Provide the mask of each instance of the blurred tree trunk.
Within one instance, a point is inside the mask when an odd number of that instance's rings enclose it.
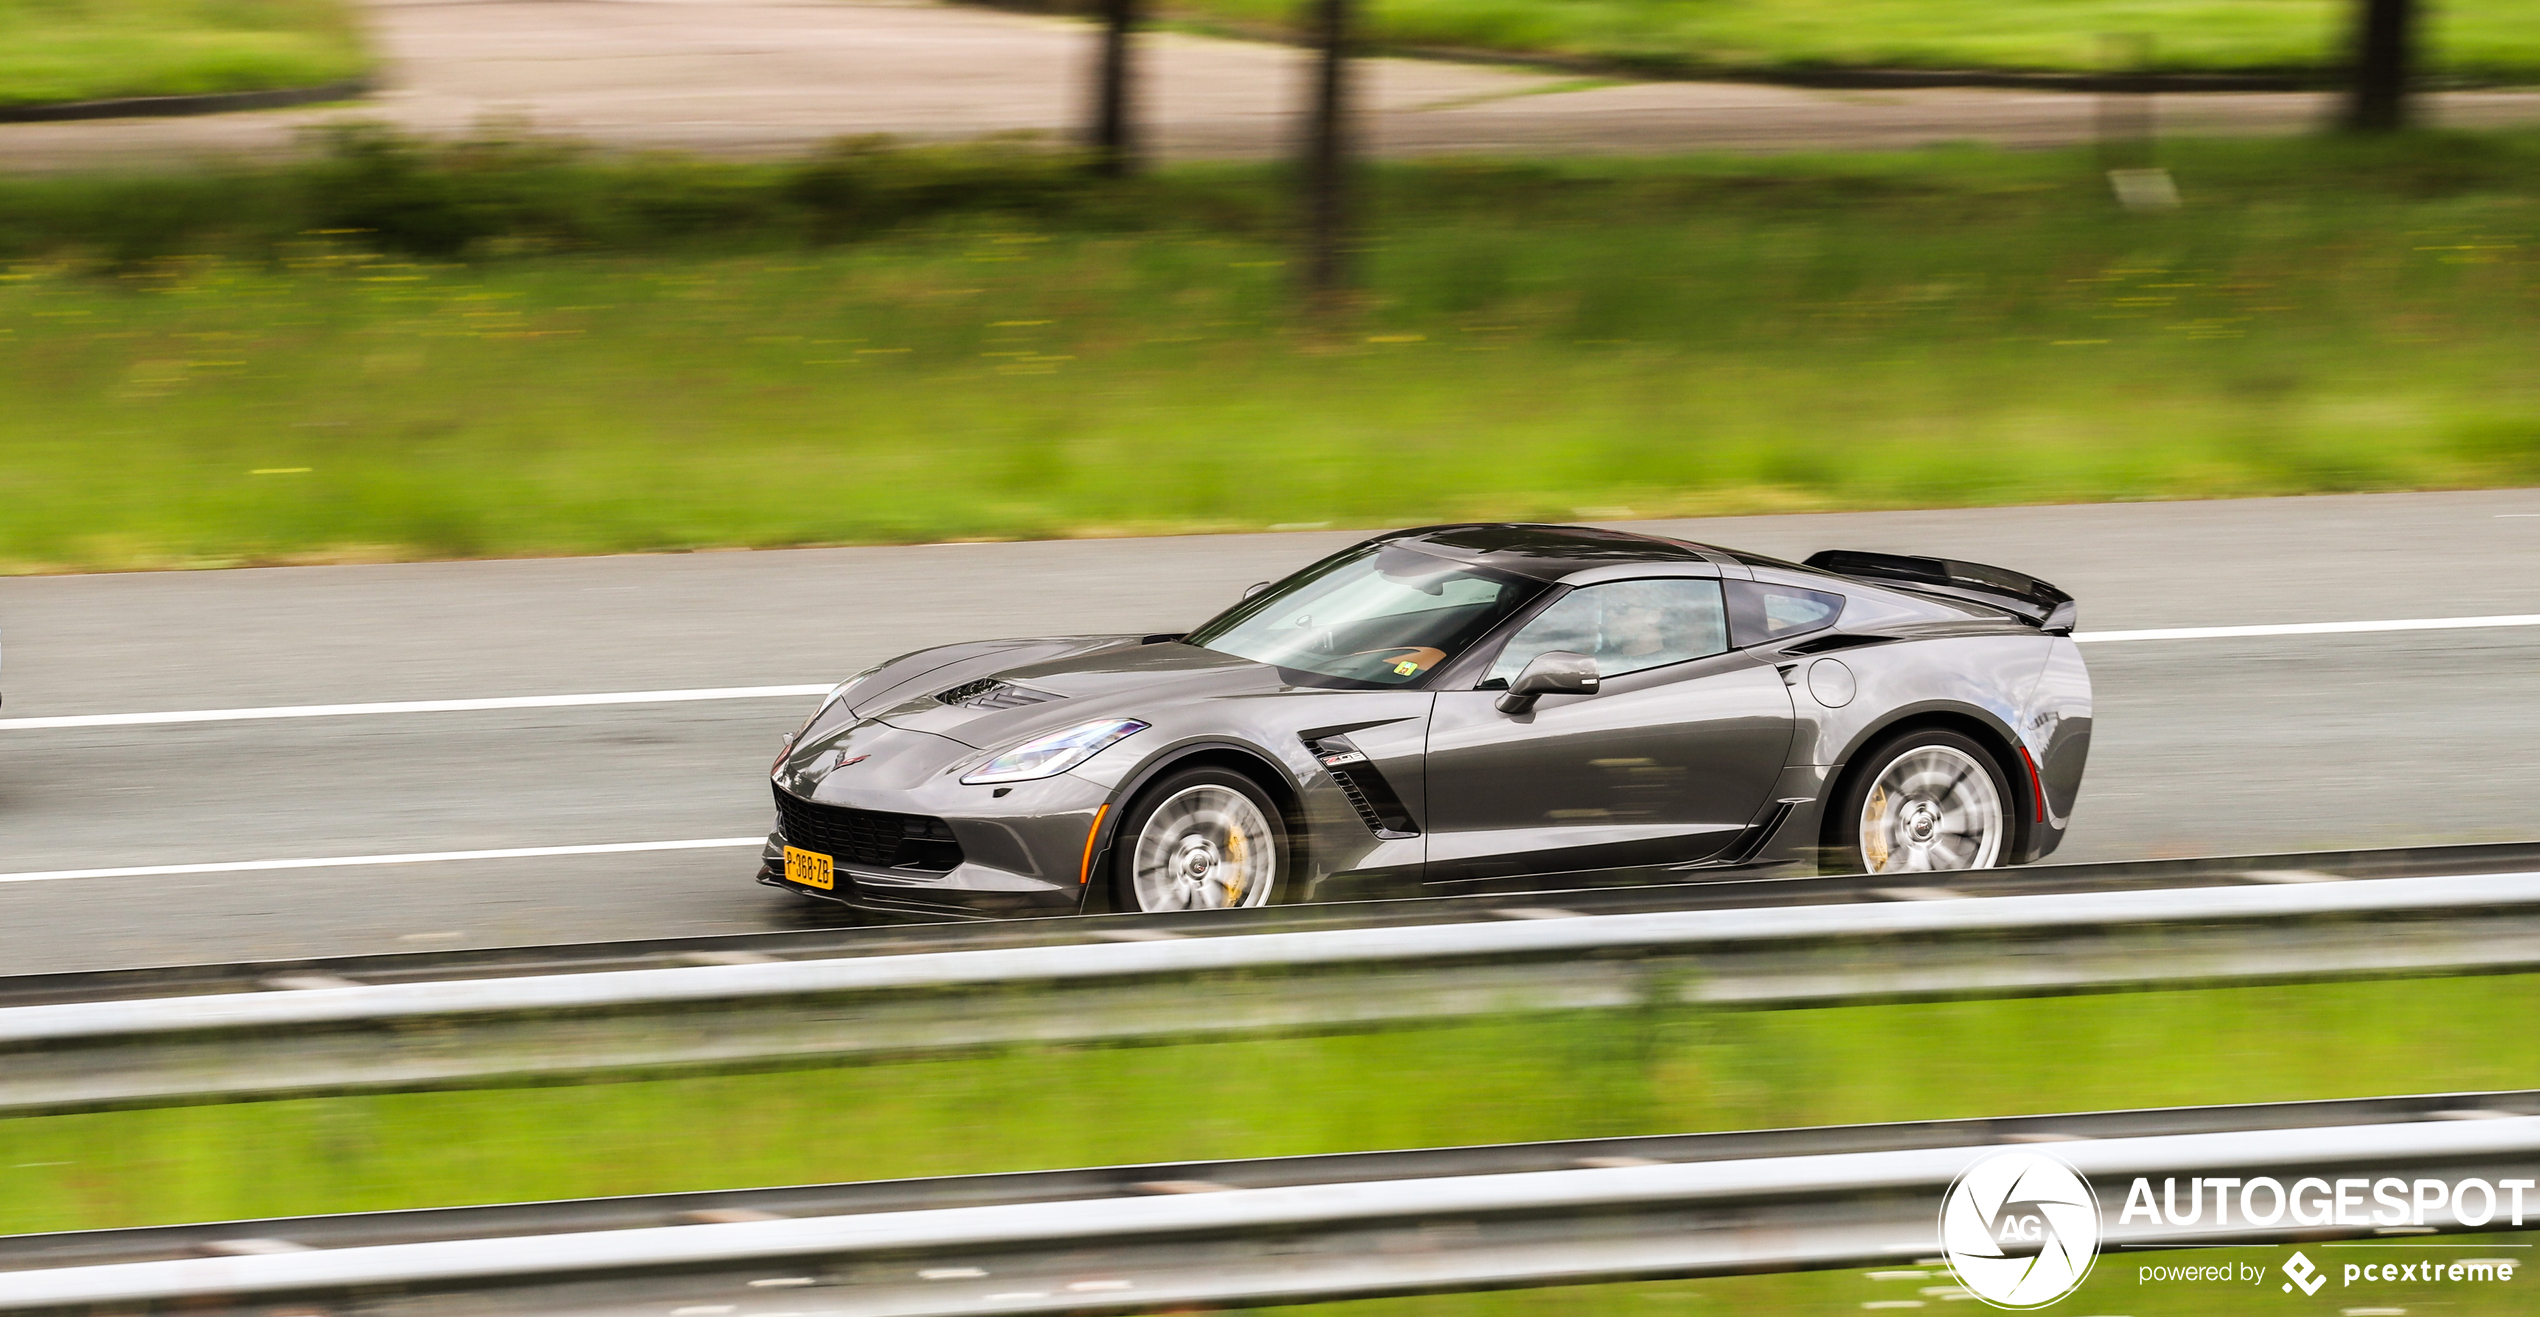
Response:
[[[1137,172],[1139,164],[1132,101],[1132,40],[1139,17],[1138,0],[1100,0],[1102,24],[1091,142],[1094,172],[1104,177],[1123,178]]]
[[[2418,6],[2416,0],[2360,0],[2355,38],[2353,80],[2344,123],[2353,132],[2390,132],[2408,126],[2408,94],[2414,60]]]
[[[1304,143],[1303,175],[1306,217],[1305,289],[1312,300],[1326,304],[1349,283],[1350,272],[1345,251],[1350,215],[1350,121],[1347,80],[1352,0],[1311,0],[1310,39],[1316,54],[1315,76]]]

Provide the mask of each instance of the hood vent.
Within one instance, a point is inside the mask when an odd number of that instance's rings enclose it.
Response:
[[[1018,686],[988,677],[964,684],[939,693],[934,697],[938,703],[948,706],[993,710],[1020,708],[1045,702],[1061,697],[1051,694]]]

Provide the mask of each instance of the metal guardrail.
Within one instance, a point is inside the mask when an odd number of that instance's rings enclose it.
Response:
[[[2491,1184],[2540,1174],[2540,1090],[1674,1136],[800,1187],[0,1239],[0,1313],[75,1313],[166,1302],[207,1314],[281,1302],[359,1299],[368,1311],[477,1312],[496,1293],[505,1312],[658,1313],[686,1304],[731,1313],[754,1301],[901,1317],[974,1312],[1115,1312],[1893,1263],[1935,1253],[1939,1195],[1968,1164],[2006,1144],[2042,1143],[2093,1180],[2109,1250],[2343,1239],[2376,1233],[2374,1223],[2176,1226],[2123,1219],[2134,1177],[2485,1177]],[[2472,1229],[2438,1205],[2411,1232]],[[2540,1196],[2516,1227],[2497,1215],[2485,1229],[2540,1229]]]
[[[0,1113],[562,1080],[594,1074],[894,1057],[1023,1043],[1190,1039],[1261,1031],[1354,1029],[1487,1015],[1690,1005],[1741,1007],[2540,968],[2540,872],[1606,915],[1094,943],[29,1006],[0,1010]]]
[[[13,1271],[211,1256],[240,1240],[280,1241],[306,1248],[333,1248],[698,1224],[748,1214],[800,1217],[1128,1197],[1193,1186],[1250,1189],[1458,1175],[1488,1175],[1663,1162],[1694,1162],[2172,1135],[2540,1115],[2540,1090],[2505,1090],[2269,1103],[2000,1116],[1853,1125],[1746,1130],[983,1174],[280,1218],[0,1237],[0,1278]]]
[[[1170,934],[1194,937],[1465,922],[1502,917],[1528,917],[1545,909],[1593,915],[1878,901],[1930,893],[1928,888],[1899,889],[1897,877],[1854,875],[1773,876],[1770,871],[1717,871],[1696,882],[1620,888],[1526,891],[1278,906],[1229,911],[1099,915],[856,926],[832,907],[806,904],[796,915],[818,926],[786,931],[208,964],[186,964],[0,977],[0,1007],[289,989],[325,982],[374,984],[599,972],[630,969],[1075,944]],[[2303,879],[2350,879],[2540,871],[2540,841],[2027,866],[1932,876],[1951,892],[1974,897],[2274,883]]]

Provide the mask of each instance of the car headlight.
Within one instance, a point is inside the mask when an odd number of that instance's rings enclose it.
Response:
[[[1031,741],[1003,752],[960,779],[963,784],[993,784],[1032,780],[1057,775],[1080,765],[1101,750],[1150,725],[1134,719],[1111,719],[1084,723]]]

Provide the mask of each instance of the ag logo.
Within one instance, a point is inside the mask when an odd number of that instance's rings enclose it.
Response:
[[[2075,1289],[2089,1273],[2099,1245],[2101,1222],[2096,1201],[2084,1177],[2061,1161],[2032,1151],[1996,1153],[1970,1166],[1949,1189],[1941,1209],[1940,1232],[1943,1250],[1960,1283],[1976,1297],[1998,1308],[2029,1309],[2052,1303]]]

